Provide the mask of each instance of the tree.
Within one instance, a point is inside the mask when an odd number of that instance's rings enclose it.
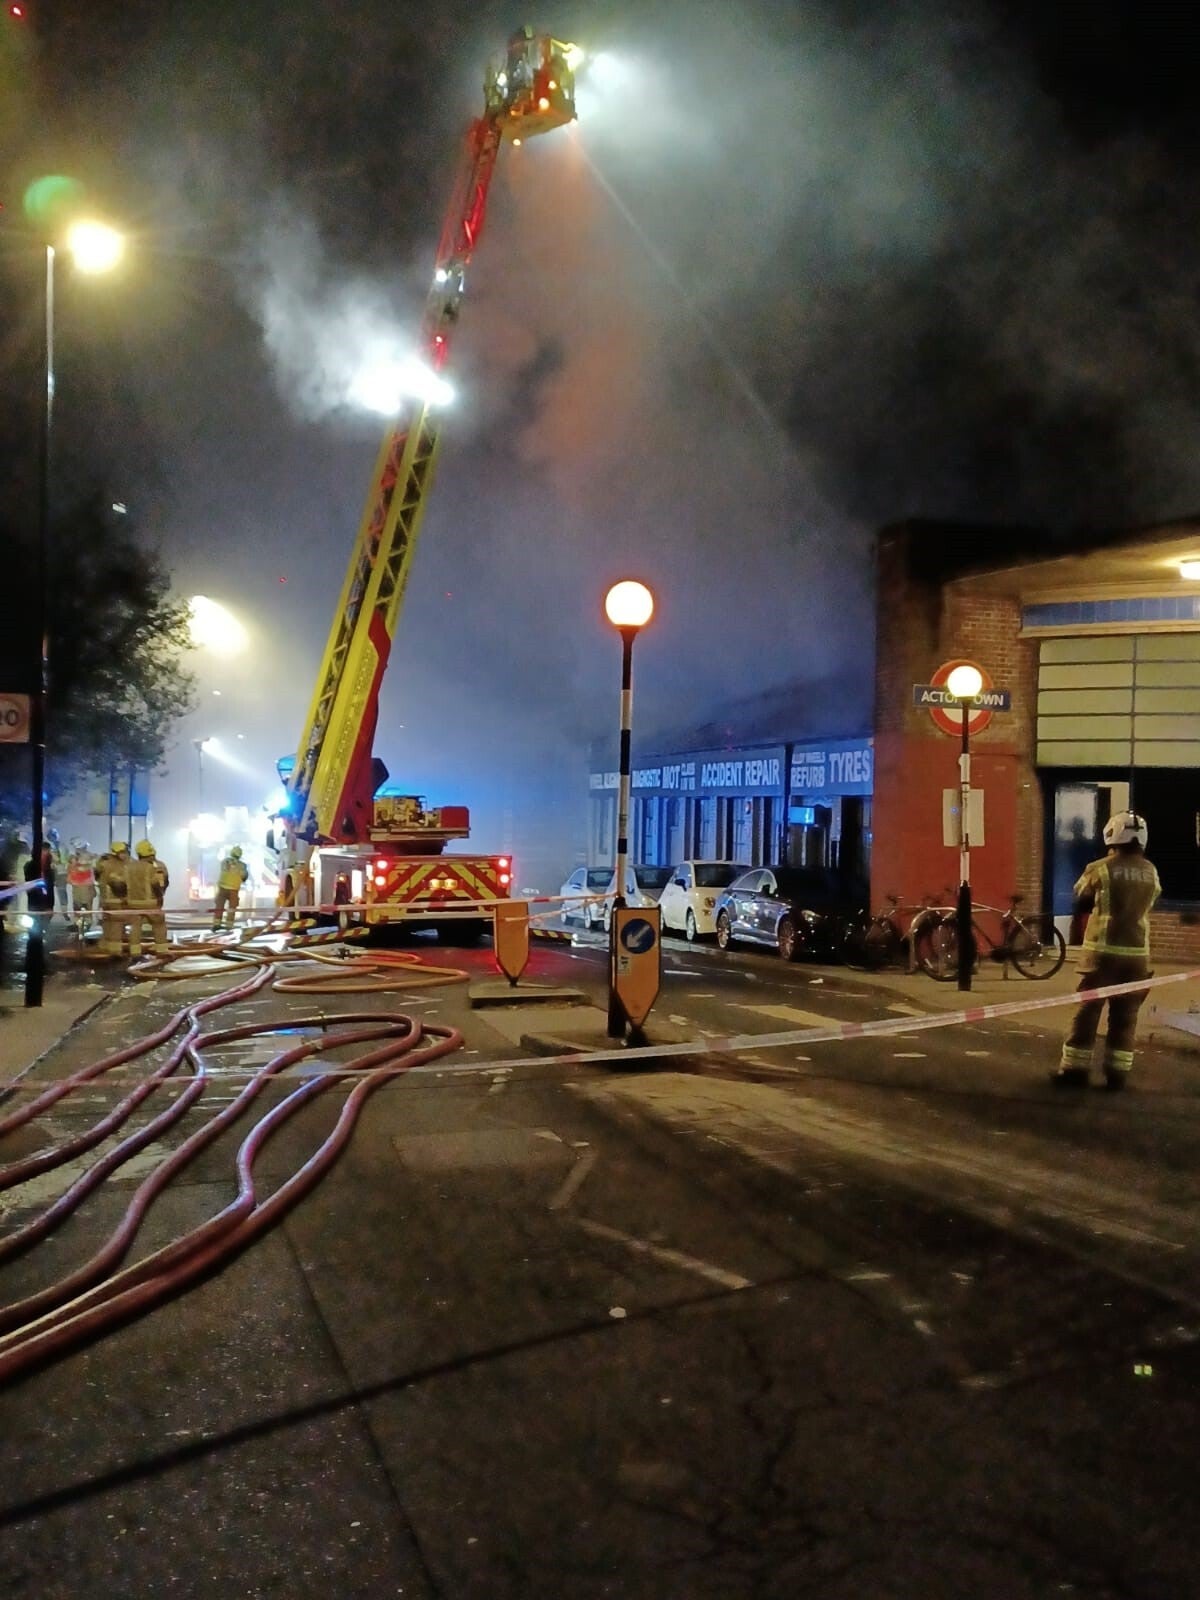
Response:
[[[142,546],[127,528],[126,518],[112,513],[101,498],[93,497],[67,510],[52,526],[48,569],[49,685],[47,712],[47,789],[49,802],[114,769],[154,769],[161,764],[172,724],[191,707],[194,684],[182,658],[190,646],[187,603],[172,595],[169,576],[160,558]],[[19,598],[0,641],[0,689],[31,689],[37,675],[37,561],[31,539],[10,536],[12,595]],[[19,750],[10,749],[0,773],[0,811],[20,817],[28,810],[28,767]]]

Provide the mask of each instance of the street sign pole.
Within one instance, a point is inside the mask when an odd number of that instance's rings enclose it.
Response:
[[[970,794],[969,703],[963,699],[961,706],[961,751],[959,759],[960,779],[960,879],[956,910],[957,946],[957,985],[959,990],[970,991],[975,955],[975,943],[973,935],[972,898],[970,879],[970,839],[969,832]]]

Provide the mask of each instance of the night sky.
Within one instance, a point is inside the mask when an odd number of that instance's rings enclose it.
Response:
[[[182,593],[204,592],[242,611],[255,636],[254,664],[204,668],[202,708],[185,729],[159,800],[164,827],[194,810],[192,737],[244,733],[218,799],[256,803],[299,731],[382,431],[346,403],[354,354],[415,328],[465,128],[480,108],[483,65],[522,20],[597,54],[579,80],[579,125],[502,156],[458,334],[440,467],[390,665],[377,748],[396,777],[437,801],[471,803],[478,848],[515,848],[526,881],[554,888],[581,848],[586,744],[616,723],[618,651],[599,606],[615,576],[643,576],[661,608],[638,646],[636,724],[645,731],[698,725],[758,691],[796,683],[794,733],[858,733],[870,722],[873,529],[906,515],[1045,525],[1054,536],[1184,515],[1200,508],[1196,51],[1184,6],[653,0],[575,4],[530,14],[484,1],[30,0],[23,22],[0,16],[0,169],[9,343],[26,327],[20,193],[33,176],[68,171],[134,238],[120,282],[64,285],[59,308],[60,492],[100,474],[171,563]]]

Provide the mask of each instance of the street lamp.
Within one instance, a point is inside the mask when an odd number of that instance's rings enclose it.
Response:
[[[605,597],[605,611],[609,621],[618,629],[622,639],[622,673],[618,807],[616,846],[614,914],[611,918],[609,992],[607,1033],[610,1038],[624,1038],[625,1018],[616,990],[618,921],[615,911],[625,906],[625,884],[628,854],[628,824],[631,784],[632,649],[637,632],[651,619],[654,607],[653,594],[644,584],[633,580],[623,580],[612,586]]]
[[[975,953],[970,876],[970,847],[969,830],[970,774],[969,725],[971,703],[981,692],[983,685],[982,675],[978,668],[968,662],[953,667],[946,680],[946,687],[951,696],[959,702],[961,713],[961,751],[959,761],[960,785],[960,879],[956,909],[958,989],[970,990]]]
[[[34,612],[38,642],[37,668],[31,702],[32,771],[31,775],[32,855],[35,876],[41,876],[44,845],[44,802],[47,704],[49,657],[48,589],[53,411],[55,392],[54,340],[56,247],[48,242],[45,247],[45,264],[43,310],[44,403],[40,408],[37,535],[35,551]],[[124,253],[124,241],[121,235],[103,223],[79,220],[67,231],[65,246],[78,271],[92,276],[115,268]],[[42,1005],[45,965],[45,918],[38,916],[28,937],[24,1002],[28,1008]]]

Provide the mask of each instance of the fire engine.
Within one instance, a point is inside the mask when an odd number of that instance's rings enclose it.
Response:
[[[513,864],[505,855],[443,854],[447,844],[470,836],[469,808],[455,805],[434,806],[388,782],[387,768],[373,752],[379,694],[431,484],[440,431],[438,404],[432,394],[404,402],[383,442],[296,756],[278,763],[285,796],[270,843],[277,848],[280,904],[362,908],[342,914],[375,925],[436,911],[438,932],[473,939],[486,927],[478,903],[510,896]],[[471,123],[451,205],[445,220],[420,328],[419,349],[435,380],[445,369],[465,289],[466,272],[482,231],[489,188],[501,147],[565,126],[575,119],[574,82],[577,48],[524,28],[512,36],[505,55],[491,64],[484,81],[484,112]]]

